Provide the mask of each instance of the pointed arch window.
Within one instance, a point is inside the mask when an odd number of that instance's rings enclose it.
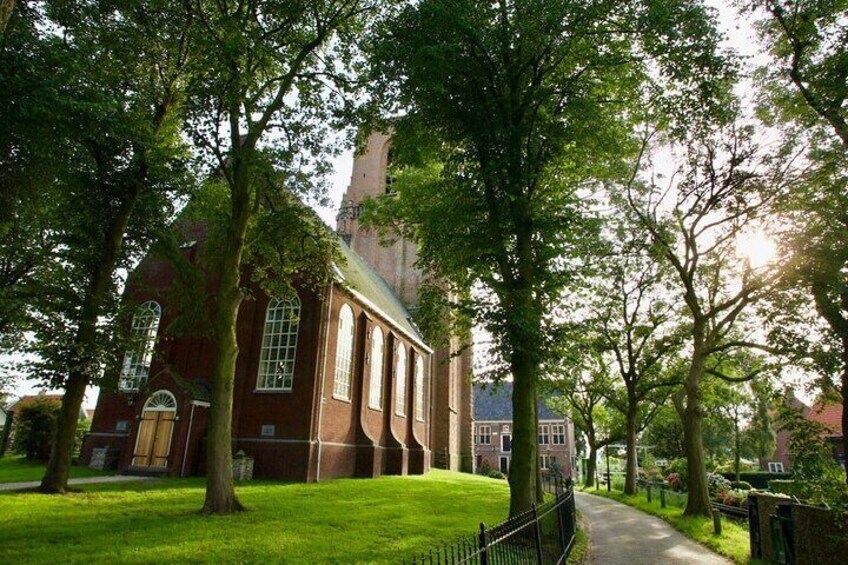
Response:
[[[371,364],[369,390],[369,408],[381,409],[383,400],[383,380],[384,358],[384,339],[382,330],[375,326],[372,332],[371,357]]]
[[[406,349],[402,343],[397,346],[396,373],[396,383],[395,412],[397,416],[406,416],[407,381],[406,368]]]
[[[416,419],[423,422],[425,413],[424,406],[425,393],[424,386],[425,379],[424,376],[424,367],[423,358],[419,355],[416,356],[415,373],[415,403]]]
[[[133,317],[130,335],[131,344],[125,354],[122,366],[119,385],[120,390],[130,392],[139,390],[147,380],[151,364],[162,311],[161,307],[156,301],[147,301],[138,308]]]
[[[338,399],[351,400],[351,381],[354,334],[354,314],[349,305],[345,304],[340,309],[337,339],[336,360],[334,379],[333,396]]]
[[[259,366],[257,386],[257,390],[276,391],[288,391],[292,390],[297,343],[300,310],[301,304],[299,298],[294,296],[272,300],[267,307]]]

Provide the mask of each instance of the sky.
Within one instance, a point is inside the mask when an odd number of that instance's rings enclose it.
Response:
[[[735,50],[741,55],[750,58],[749,62],[751,66],[762,63],[764,59],[759,50],[754,32],[748,19],[739,17],[737,10],[726,0],[706,0],[707,5],[717,10],[720,27],[727,37],[727,45]],[[337,208],[350,182],[354,155],[354,148],[347,148],[334,162],[334,171],[330,180],[329,200],[332,206],[316,206],[315,210],[329,226],[334,227]],[[26,381],[20,381],[12,388],[13,396],[37,393],[41,388],[37,383]],[[769,241],[760,238],[743,245],[755,256],[759,257],[768,252]],[[85,407],[92,407],[96,404],[97,393],[96,389],[90,387],[86,396]],[[750,86],[743,84],[740,88],[740,95],[745,96]]]

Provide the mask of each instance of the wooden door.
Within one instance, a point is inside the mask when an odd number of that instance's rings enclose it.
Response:
[[[139,467],[167,467],[175,418],[175,411],[162,411],[146,410],[142,413],[132,465]]]

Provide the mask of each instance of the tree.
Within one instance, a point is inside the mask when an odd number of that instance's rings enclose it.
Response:
[[[626,208],[612,222],[610,238],[614,252],[603,260],[599,275],[592,284],[593,316],[586,324],[596,336],[595,346],[601,354],[609,354],[623,384],[623,388],[610,388],[606,394],[609,404],[622,413],[625,419],[626,468],[624,493],[636,494],[637,462],[636,445],[638,432],[648,425],[660,407],[668,400],[671,388],[680,384],[680,375],[667,367],[682,342],[677,327],[677,307],[668,299],[669,291],[666,281],[665,265],[652,255],[647,235],[630,216]]]
[[[785,137],[788,144],[806,144],[812,168],[804,181],[785,194],[778,203],[778,210],[790,226],[784,243],[793,251],[792,278],[809,292],[819,319],[811,332],[808,324],[802,324],[793,340],[801,352],[812,351],[812,363],[822,376],[821,383],[826,394],[835,389],[841,396],[843,406],[848,407],[848,270],[848,121],[848,93],[848,4],[841,0],[761,0],[742,2],[743,6],[758,15],[758,32],[774,62],[760,72],[765,84],[761,98],[762,110],[786,127]],[[848,409],[843,409],[842,428],[848,430]],[[782,332],[784,319],[775,322],[778,332]],[[803,339],[812,333],[818,334],[818,339]],[[844,447],[848,451],[848,434],[844,434]]]
[[[19,347],[40,300],[50,300],[38,282],[54,275],[53,254],[58,242],[50,228],[57,223],[57,208],[53,204],[57,199],[55,177],[67,162],[65,157],[68,153],[66,122],[61,119],[62,113],[71,111],[67,97],[62,97],[56,86],[56,76],[67,63],[56,44],[44,40],[38,27],[44,24],[44,17],[24,4],[17,7],[19,13],[11,22],[0,42],[0,80],[4,93],[0,106],[0,120],[5,125],[0,132],[0,348],[7,351]]]
[[[207,443],[207,486],[204,513],[228,513],[242,509],[233,489],[231,425],[234,378],[237,355],[236,320],[246,290],[242,284],[242,270],[247,258],[247,236],[260,210],[268,209],[277,222],[292,215],[272,213],[281,208],[291,211],[298,208],[285,205],[285,190],[301,194],[312,192],[315,179],[327,170],[327,132],[344,110],[352,80],[339,71],[353,62],[352,50],[365,18],[377,3],[360,0],[322,0],[314,2],[263,1],[226,3],[198,0],[190,2],[192,15],[197,20],[195,39],[200,54],[194,61],[191,128],[194,139],[227,189],[226,213],[218,218],[223,227],[217,243],[215,263],[218,285],[212,313],[212,338],[215,348],[211,376],[212,392]],[[278,261],[262,267],[264,275],[283,263],[278,273],[290,272],[293,265]],[[264,249],[274,248],[268,236],[274,232],[267,232]],[[278,223],[277,229],[288,229]]]
[[[181,178],[183,144],[178,134],[182,75],[187,55],[186,32],[188,22],[181,9],[168,2],[124,3],[84,3],[64,2],[42,7],[50,25],[29,27],[39,32],[30,39],[63,63],[50,69],[54,75],[41,78],[63,102],[55,111],[61,127],[55,130],[68,153],[55,174],[53,198],[39,202],[58,211],[48,228],[56,242],[50,276],[38,276],[38,292],[50,299],[39,302],[31,329],[35,339],[25,347],[39,358],[30,368],[33,377],[65,391],[55,437],[40,490],[57,494],[66,490],[79,412],[87,385],[96,381],[114,354],[108,343],[119,317],[118,280],[121,269],[128,268],[164,225],[172,208],[172,198],[185,186]],[[61,38],[51,31],[51,25],[63,30]]]
[[[373,91],[393,129],[398,198],[382,200],[406,235],[419,243],[420,264],[460,295],[470,287],[484,289],[468,307],[492,335],[502,370],[513,378],[513,454],[509,476],[512,514],[528,510],[536,498],[536,387],[556,322],[551,315],[561,291],[578,279],[591,249],[587,236],[594,231],[582,198],[599,178],[621,173],[620,158],[633,149],[629,134],[631,121],[650,87],[649,68],[655,64],[663,81],[675,83],[675,100],[666,99],[665,109],[683,100],[701,99],[695,108],[714,107],[710,104],[727,67],[715,53],[716,33],[700,2],[503,0],[486,4],[469,0],[428,0],[404,6],[380,25],[369,56],[374,70]]]
[[[15,415],[15,442],[14,449],[17,453],[24,454],[27,459],[44,461],[48,458],[56,430],[58,417],[62,407],[59,402],[53,399],[40,397],[22,407]]]
[[[584,486],[588,488],[595,486],[596,466],[599,451],[609,445],[619,441],[625,437],[625,426],[621,412],[609,408],[605,401],[608,390],[615,382],[608,367],[600,356],[594,356],[589,354],[581,362],[582,367],[567,371],[557,377],[551,385],[554,396],[548,401],[551,408],[569,417],[580,430],[586,434],[586,441],[589,449]]]
[[[756,269],[737,253],[738,240],[755,224],[758,214],[773,195],[792,179],[783,168],[773,166],[768,157],[760,154],[752,140],[752,129],[733,124],[694,132],[687,145],[685,159],[675,168],[668,187],[661,188],[652,181],[642,188],[633,181],[626,190],[630,205],[673,271],[677,288],[685,306],[690,361],[681,392],[673,397],[683,420],[686,454],[688,465],[686,515],[710,514],[702,433],[703,405],[702,382],[706,374],[731,381],[735,378],[721,371],[720,358],[734,351],[747,348],[771,349],[749,338],[743,327],[743,315],[774,290],[781,274],[772,268]]]

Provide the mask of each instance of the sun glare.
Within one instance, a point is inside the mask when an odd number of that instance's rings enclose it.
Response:
[[[750,262],[750,266],[755,269],[760,268],[770,263],[775,258],[777,251],[776,243],[761,230],[757,231],[740,236],[737,242],[737,253],[741,258],[746,259]]]

